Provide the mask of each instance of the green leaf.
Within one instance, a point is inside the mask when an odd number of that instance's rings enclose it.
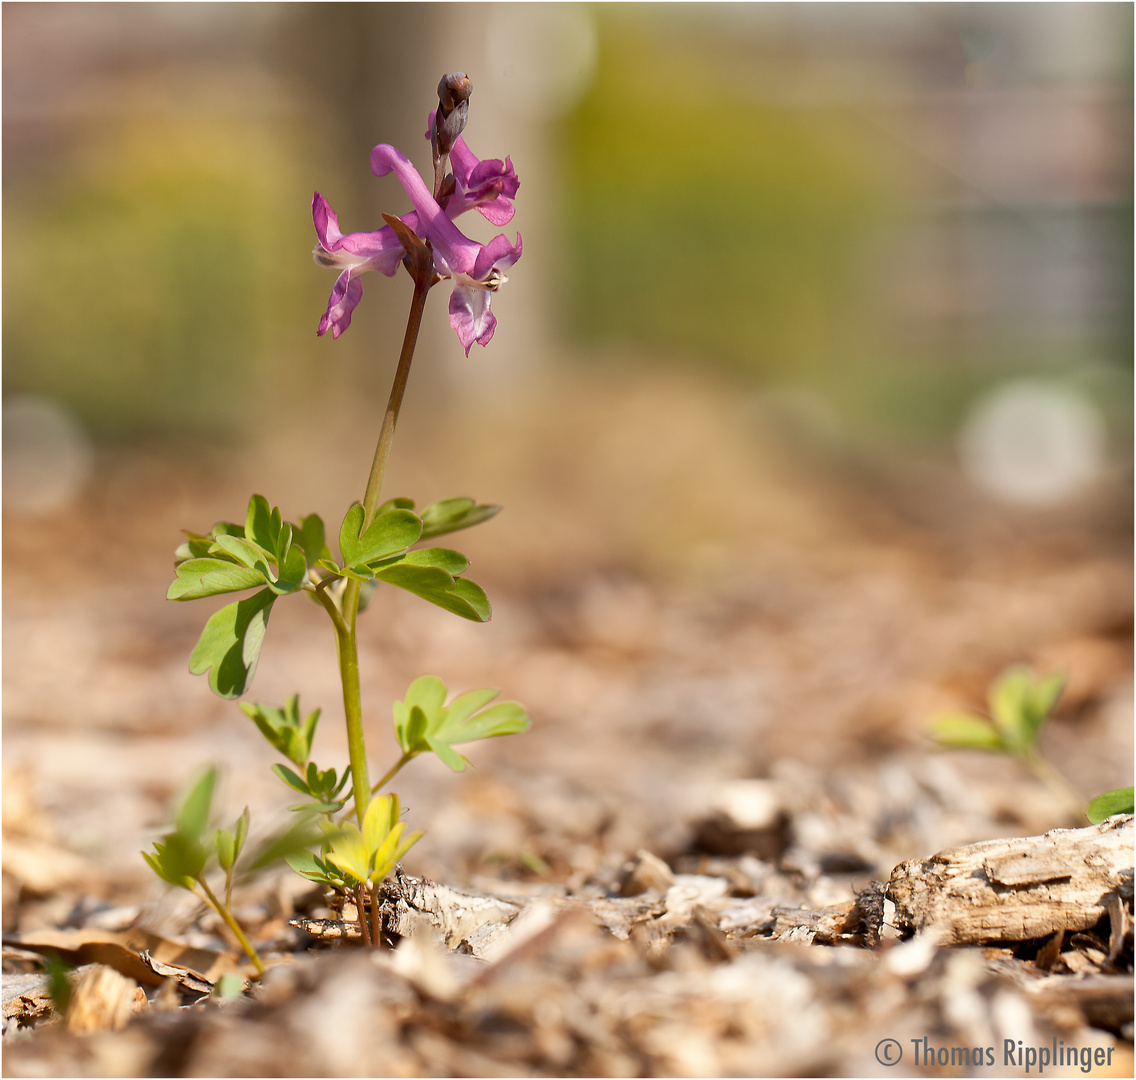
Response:
[[[284,524],[277,532],[277,548],[268,550],[253,542],[239,537],[225,536],[218,537],[212,550],[219,549],[243,565],[260,571],[271,589],[281,595],[295,591],[302,586],[308,568],[302,549],[291,544],[291,525]],[[277,572],[273,572],[270,564],[276,564]]]
[[[272,551],[244,538],[232,536],[218,536],[214,543],[213,552],[222,551],[238,563],[249,568],[260,570],[268,580],[274,580],[275,575],[270,571],[269,563],[274,561],[274,556]]]
[[[147,859],[153,868],[157,864],[159,875],[170,883],[181,887],[192,888],[194,881],[203,873],[208,853],[201,843],[192,841],[177,833],[171,833],[164,838],[164,842],[156,842],[154,860]]]
[[[1014,666],[1003,672],[994,682],[989,693],[989,704],[993,720],[1002,737],[1002,743],[1007,751],[1021,755],[1030,750],[1036,743],[1041,729],[1054,707],[1064,687],[1064,675],[1054,674],[1043,680],[1036,680],[1032,672],[1024,666]]]
[[[222,535],[244,536],[244,527],[234,523],[221,521],[216,523],[211,531],[206,534],[200,534],[187,530],[183,530],[188,539],[175,550],[175,563],[191,558],[196,558],[206,556],[216,537]]]
[[[231,869],[236,857],[235,837],[228,829],[219,829],[215,835],[214,842],[221,868],[227,872]]]
[[[1093,824],[1097,824],[1114,815],[1134,813],[1134,787],[1113,790],[1093,798],[1086,809],[1086,818]]]
[[[327,860],[346,874],[350,875],[360,882],[368,881],[370,871],[369,857],[361,831],[353,822],[347,821],[341,825],[339,833],[331,839]]]
[[[367,567],[376,572],[395,566],[413,566],[439,569],[456,578],[469,567],[469,560],[459,552],[443,548],[429,548],[410,551],[382,560],[372,560]]]
[[[1019,665],[1005,670],[991,686],[988,698],[991,715],[1005,748],[1014,753],[1023,753],[1033,743],[1033,736],[1027,716],[1028,707],[1032,689],[1032,682],[1029,670]]]
[[[277,552],[282,520],[279,509],[271,507],[267,499],[260,495],[253,495],[250,500],[247,513],[244,534],[245,538],[273,553]]]
[[[392,555],[409,547],[419,539],[422,527],[420,519],[407,509],[392,509],[376,516],[364,534],[360,535],[364,516],[362,506],[356,502],[349,510],[342,524],[340,534],[340,548],[345,567],[359,568],[366,563]]]
[[[449,711],[446,730],[449,735],[449,741],[455,744],[525,732],[531,727],[531,720],[522,706],[513,702],[505,702],[485,710],[464,723],[455,721],[453,715],[453,705]]]
[[[444,705],[447,691],[445,684],[440,678],[430,675],[423,675],[415,679],[408,689],[404,702],[409,706],[418,706],[430,717],[442,710]]]
[[[996,751],[1003,748],[1001,737],[990,721],[974,714],[964,713],[946,713],[932,719],[928,725],[928,732],[931,738],[943,746],[962,747]]]
[[[164,846],[156,844],[157,854],[142,852],[142,857],[156,874],[168,883],[175,886],[192,890],[194,886],[194,878],[183,873],[179,873],[172,865],[168,866],[164,858],[165,851]]]
[[[425,740],[427,725],[427,716],[420,706],[415,705],[410,710],[408,720],[405,726],[405,750],[416,753],[429,748]]]
[[[175,569],[176,576],[167,593],[167,598],[173,600],[192,600],[214,595],[257,587],[266,583],[268,579],[262,571],[235,564],[231,560],[208,557],[190,559],[178,564]]]
[[[301,518],[298,533],[294,540],[302,549],[308,565],[315,565],[322,559],[330,560],[332,556],[326,540],[326,533],[325,526],[320,515],[313,514]]]
[[[217,770],[210,766],[201,776],[185,796],[175,816],[175,828],[177,833],[185,839],[195,841],[200,839],[208,824],[217,776]]]
[[[320,709],[315,710],[301,721],[299,713],[299,694],[290,697],[283,709],[259,703],[243,702],[239,708],[255,723],[269,744],[302,769],[307,764],[314,735],[320,716]]]
[[[286,550],[278,561],[279,576],[278,582],[271,586],[276,592],[281,594],[293,592],[302,587],[307,574],[307,563],[304,552],[299,546],[292,544]],[[291,526],[284,526],[285,530],[289,530]]]
[[[343,888],[346,883],[342,875],[337,872],[334,867],[308,852],[304,852],[296,855],[285,857],[285,862],[298,873],[308,879],[335,888]]]
[[[272,765],[272,770],[280,779],[295,790],[306,795],[314,795],[306,781],[286,766],[279,764]]]
[[[369,853],[375,852],[399,823],[401,809],[398,794],[390,794],[377,796],[371,800],[364,815],[362,826],[362,836],[364,845]]]
[[[250,815],[249,808],[246,806],[236,823],[234,833],[234,859],[239,857],[247,838],[250,821]]]
[[[455,772],[464,771],[468,760],[451,748],[454,744],[524,732],[531,726],[531,720],[519,703],[507,702],[485,708],[499,693],[493,688],[483,688],[460,695],[447,707],[445,703],[446,685],[435,676],[424,675],[411,684],[403,701],[393,703],[394,732],[404,753],[414,756],[429,749]]]
[[[270,590],[264,589],[253,596],[226,606],[210,617],[190,658],[190,672],[199,675],[210,669],[209,683],[214,692],[225,698],[237,697],[245,692],[254,674],[272,605],[276,597]]]
[[[452,749],[448,742],[437,736],[428,735],[426,739],[427,743],[436,756],[454,772],[463,772],[470,763],[468,759]]]
[[[398,497],[385,501],[378,509],[377,513],[380,514],[392,509],[404,509],[413,511],[415,506],[415,500],[403,497]]]
[[[422,540],[476,525],[496,515],[501,509],[500,505],[478,504],[470,497],[453,497],[436,502],[426,507],[421,514],[423,525]]]
[[[1042,726],[1052,713],[1066,685],[1066,677],[1059,671],[1033,684],[1027,700],[1027,710],[1026,717],[1031,733],[1031,743],[1035,742]]]
[[[406,853],[425,833],[419,829],[402,839],[396,848],[388,854],[382,853],[388,864],[384,867],[378,866],[378,858],[376,858],[376,868],[372,874],[372,880],[382,880],[402,859]]]
[[[379,580],[411,592],[432,603],[471,621],[486,622],[491,618],[491,609],[485,593],[479,586],[465,578],[455,578],[447,572],[435,567],[400,563],[377,571],[375,576]]]

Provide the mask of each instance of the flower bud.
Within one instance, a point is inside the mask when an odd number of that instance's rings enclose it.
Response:
[[[465,128],[468,116],[468,103],[472,90],[472,82],[463,71],[442,76],[438,87],[439,105],[435,118],[433,140],[438,155],[448,155],[457,139]]]

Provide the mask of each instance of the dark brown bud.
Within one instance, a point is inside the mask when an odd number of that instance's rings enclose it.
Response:
[[[464,72],[456,72],[442,77],[438,87],[439,106],[435,118],[434,140],[438,155],[448,155],[456,140],[465,128],[468,116],[468,104],[472,89],[472,82]]]

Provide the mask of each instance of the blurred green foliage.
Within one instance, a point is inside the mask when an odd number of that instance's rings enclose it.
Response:
[[[103,131],[75,149],[51,181],[5,193],[5,389],[49,394],[67,403],[98,435],[128,438],[154,433],[225,432],[252,398],[262,402],[287,375],[278,363],[287,313],[295,310],[306,264],[301,254],[310,246],[310,224],[289,175],[294,162],[284,139],[250,117],[157,123],[142,116]]]
[[[842,107],[765,101],[746,86],[745,69],[673,33],[602,19],[601,48],[595,81],[567,124],[563,159],[571,182],[567,213],[572,262],[569,278],[576,292],[573,328],[586,339],[606,338],[660,347],[664,354],[698,354],[744,372],[776,375],[830,366],[837,346],[846,355],[871,338],[861,282],[870,242],[893,212],[894,193],[858,130],[863,126]]]

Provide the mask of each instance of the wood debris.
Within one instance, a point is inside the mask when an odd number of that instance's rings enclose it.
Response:
[[[943,851],[927,859],[907,861],[896,867],[887,886],[887,896],[895,905],[895,923],[900,932],[913,933],[935,926],[945,945],[1034,940],[1061,931],[1070,933],[1091,928],[1103,918],[1120,897],[1132,903],[1133,817],[1117,816],[1098,825],[1076,830],[1052,830],[1043,836],[990,841]]]

